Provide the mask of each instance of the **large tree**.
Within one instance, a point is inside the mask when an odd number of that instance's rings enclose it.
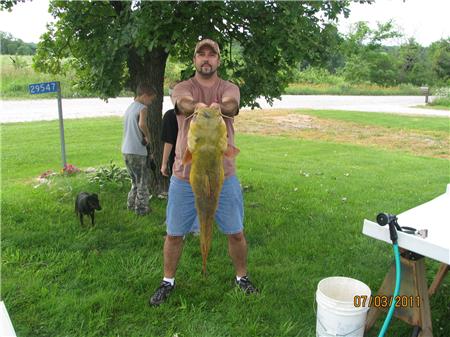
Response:
[[[423,85],[431,85],[433,82],[433,77],[431,61],[427,55],[427,49],[419,44],[414,38],[410,38],[407,43],[402,44],[399,48],[399,53],[398,57],[401,65],[400,74],[401,82],[420,86]]]
[[[352,25],[350,32],[345,37],[340,47],[341,52],[345,59],[345,64],[342,69],[342,73],[348,82],[363,82],[368,81],[379,84],[384,85],[388,84],[393,85],[398,83],[398,62],[397,57],[391,53],[382,44],[391,39],[402,37],[391,20],[385,23],[378,23],[376,29],[371,29],[366,22],[361,21]]]
[[[431,63],[431,67],[437,82],[443,85],[450,85],[450,37],[433,42],[429,47],[428,52]]]
[[[79,79],[79,85],[103,98],[115,97],[125,88],[133,89],[142,81],[153,83],[158,95],[156,101],[150,108],[149,126],[151,133],[151,147],[159,166],[161,157],[160,122],[162,113],[163,87],[165,67],[169,55],[186,64],[186,69],[181,76],[186,77],[192,73],[192,60],[194,44],[202,37],[209,37],[216,40],[222,48],[220,76],[235,82],[241,88],[241,105],[256,106],[255,99],[261,95],[270,101],[279,96],[291,78],[291,68],[300,61],[314,62],[327,49],[323,42],[330,20],[335,20],[340,13],[348,14],[349,0],[343,1],[296,1],[288,2],[266,1],[206,1],[175,1],[169,2],[151,1],[51,1],[49,10],[56,19],[55,23],[49,25],[48,32],[42,36],[35,59],[36,68],[48,72],[59,73],[64,70],[63,60],[69,60]],[[162,177],[158,173],[152,186],[158,191],[162,186]],[[239,57],[233,57],[231,50],[237,43],[240,47],[241,53]]]

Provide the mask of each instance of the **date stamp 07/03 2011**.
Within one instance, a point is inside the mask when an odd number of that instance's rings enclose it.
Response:
[[[364,307],[385,308],[389,308],[392,304],[395,298],[395,308],[407,308],[420,307],[421,302],[420,300],[420,296],[414,296],[400,295],[395,297],[391,296],[381,295],[370,296],[364,295],[355,295],[354,298],[354,307]]]

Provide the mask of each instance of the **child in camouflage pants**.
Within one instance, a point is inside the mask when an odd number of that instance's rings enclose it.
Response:
[[[149,201],[149,192],[148,188],[149,180],[149,169],[147,165],[147,147],[149,136],[149,132],[147,124],[147,117],[148,115],[147,106],[151,104],[155,97],[155,92],[151,86],[145,84],[141,84],[137,87],[135,101],[129,106],[124,115],[124,130],[122,146],[122,152],[128,172],[132,182],[131,190],[128,194],[127,205],[128,209],[133,211],[139,215],[144,215],[150,212]]]

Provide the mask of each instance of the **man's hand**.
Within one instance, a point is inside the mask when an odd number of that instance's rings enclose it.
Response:
[[[208,107],[207,105],[201,102],[197,102],[199,103],[195,104],[194,111],[198,109]]]
[[[201,102],[194,102],[193,98],[189,96],[186,96],[179,98],[176,103],[178,111],[179,111],[178,114],[182,113],[186,117],[188,117],[193,114],[196,109],[201,108],[207,107],[207,105]]]
[[[215,102],[211,104],[210,107],[210,108],[217,109],[218,109],[220,113],[221,109],[221,105],[219,103]]]
[[[187,110],[185,110],[185,117],[189,117],[190,116],[198,109],[208,107],[207,105],[201,102],[199,102],[193,105],[193,109],[192,112],[191,112]]]

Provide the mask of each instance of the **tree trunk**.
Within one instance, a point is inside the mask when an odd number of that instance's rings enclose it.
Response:
[[[151,194],[156,195],[167,190],[168,182],[166,178],[160,172],[162,157],[163,144],[161,140],[162,122],[162,109],[164,94],[163,90],[165,69],[168,53],[162,48],[154,48],[151,52],[147,52],[142,59],[133,48],[129,52],[128,65],[129,67],[131,87],[135,89],[139,83],[148,83],[153,86],[156,92],[156,98],[153,103],[149,107],[149,111],[147,123],[150,132],[149,149],[156,165],[156,169],[150,171],[151,176],[149,189]]]

